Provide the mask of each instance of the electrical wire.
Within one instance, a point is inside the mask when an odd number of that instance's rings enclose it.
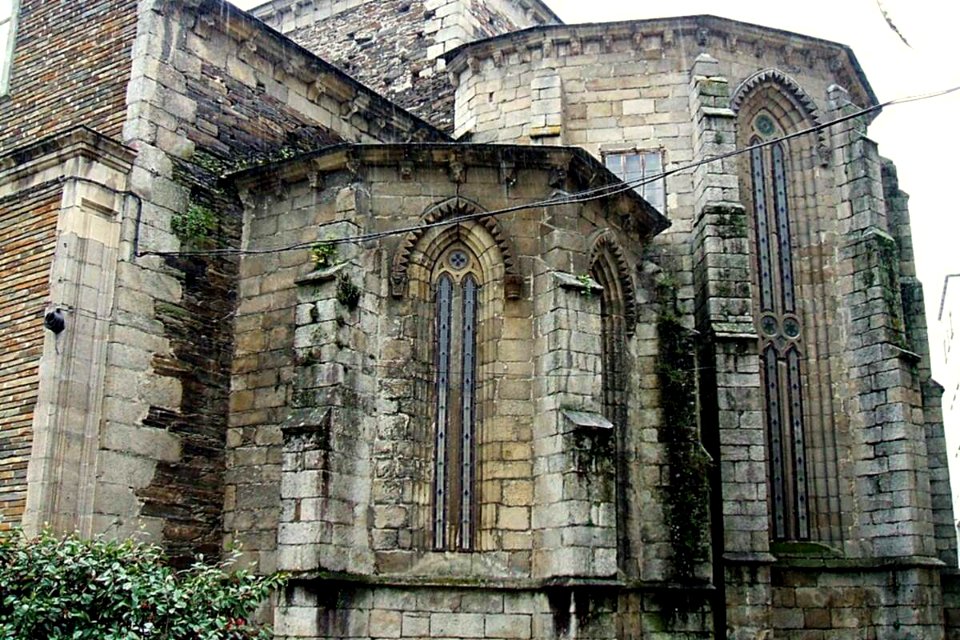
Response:
[[[584,203],[631,191],[637,188],[699,167],[821,131],[830,127],[863,117],[887,107],[936,98],[960,91],[960,84],[946,89],[889,100],[792,133],[720,154],[711,155],[701,159],[651,176],[605,185],[563,196],[487,211],[476,212],[432,222],[337,238],[329,238],[266,249],[246,249],[232,248],[190,251],[140,251],[136,256],[216,256],[272,254],[304,249],[318,245],[332,245],[368,242],[388,237],[453,225],[489,217],[494,217],[531,209]],[[346,220],[334,220],[316,226],[318,230],[341,223]]]

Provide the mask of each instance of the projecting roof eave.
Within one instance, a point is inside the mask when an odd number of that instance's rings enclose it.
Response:
[[[549,36],[560,40],[571,37],[603,39],[613,37],[618,33],[639,34],[646,32],[671,30],[683,32],[698,33],[702,29],[710,29],[742,36],[751,36],[784,44],[792,41],[804,46],[836,51],[841,55],[841,64],[847,65],[850,82],[853,86],[845,86],[860,107],[871,107],[880,103],[852,49],[846,45],[823,39],[771,27],[763,26],[711,15],[693,15],[676,17],[597,23],[566,24],[537,26],[518,31],[464,44],[443,54],[450,71],[456,74],[463,70],[471,59],[483,58],[495,51],[521,44],[534,44],[537,40]]]
[[[250,14],[262,19],[280,11],[291,11],[297,6],[304,4],[303,0],[266,0],[268,1],[262,2],[248,10]],[[563,24],[563,22],[546,3],[541,0],[516,0],[521,6],[531,11],[535,14],[539,14],[547,19],[547,21]]]
[[[322,148],[280,161],[249,168],[226,175],[222,178],[242,190],[262,190],[280,182],[295,183],[315,175],[345,170],[359,172],[363,166],[412,164],[416,166],[450,166],[455,162],[466,168],[469,182],[469,168],[478,166],[500,170],[511,166],[517,173],[527,170],[555,171],[560,168],[566,172],[565,184],[574,187],[566,196],[560,189],[548,198],[550,203],[559,202],[577,203],[587,201],[580,194],[590,190],[589,200],[605,201],[607,214],[617,216],[622,223],[625,216],[630,222],[621,226],[633,228],[641,238],[648,238],[658,234],[671,225],[667,218],[590,154],[577,147],[455,143],[421,143],[351,144],[347,143]],[[536,201],[530,207],[545,206],[545,201]]]

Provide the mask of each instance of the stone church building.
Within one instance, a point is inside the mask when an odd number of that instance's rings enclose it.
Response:
[[[915,276],[906,195],[867,131],[879,104],[852,51],[841,44],[709,16],[567,26],[540,0],[274,0],[248,14],[221,0],[0,0],[0,485],[0,526],[149,538],[162,544],[176,563],[238,542],[258,571],[291,574],[270,615],[278,638],[694,639],[935,639],[960,637],[960,586],[938,384],[931,379],[921,287]]]

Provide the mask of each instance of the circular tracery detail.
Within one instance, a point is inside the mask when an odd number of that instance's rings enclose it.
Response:
[[[769,137],[776,133],[776,127],[772,119],[766,114],[761,114],[756,118],[755,125],[757,130],[763,137]]]
[[[449,267],[457,271],[463,270],[469,266],[470,260],[466,252],[461,249],[454,249],[448,254],[447,263]]]

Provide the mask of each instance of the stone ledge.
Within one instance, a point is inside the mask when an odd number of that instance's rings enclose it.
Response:
[[[586,294],[599,293],[603,291],[603,286],[591,277],[585,274],[580,276],[564,272],[555,271],[551,274],[557,282],[560,288],[575,290]]]
[[[334,280],[339,272],[347,266],[348,262],[342,262],[333,266],[315,270],[295,280],[295,284],[302,286],[309,285],[320,284],[329,281]]]
[[[712,593],[717,589],[710,583],[687,583],[593,578],[585,577],[571,577],[540,579],[526,578],[474,578],[463,576],[445,578],[393,575],[364,575],[340,572],[312,572],[290,573],[289,578],[291,584],[318,583],[335,583],[374,587],[405,588],[413,587],[442,589],[481,590],[536,591],[560,588],[591,588],[658,593],[678,591]]]
[[[901,557],[868,558],[792,557],[778,557],[773,566],[778,569],[819,571],[824,569],[829,570],[848,572],[869,572],[884,571],[894,569],[915,569],[919,568],[942,569],[946,567],[945,563],[936,558],[925,556],[905,556]]]

